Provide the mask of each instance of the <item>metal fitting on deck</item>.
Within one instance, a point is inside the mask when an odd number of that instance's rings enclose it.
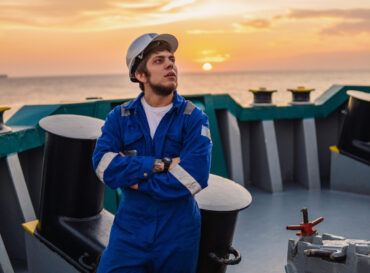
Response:
[[[254,96],[254,100],[253,105],[272,105],[272,93],[277,92],[277,90],[273,90],[271,89],[269,90],[265,87],[261,87],[258,89],[249,89],[249,92],[252,92]]]
[[[303,222],[299,225],[289,225],[285,228],[288,230],[301,230],[301,232],[300,233],[296,233],[297,236],[309,236],[317,234],[317,230],[313,230],[312,227],[323,221],[325,219],[322,217],[318,218],[315,220],[311,222],[309,222],[308,217],[308,209],[306,208],[304,208],[301,210],[303,218]]]
[[[290,102],[294,104],[297,103],[309,103],[310,101],[310,92],[314,91],[316,89],[310,89],[306,88],[303,86],[298,86],[297,88],[287,89],[288,91],[292,92],[292,102]]]
[[[5,125],[3,119],[3,115],[5,111],[11,109],[11,107],[4,105],[5,106],[0,106],[0,134],[11,132],[12,130],[11,128]]]

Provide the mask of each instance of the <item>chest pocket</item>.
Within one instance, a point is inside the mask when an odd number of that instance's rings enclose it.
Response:
[[[124,139],[123,152],[127,155],[142,155],[144,154],[145,146],[145,141],[144,136],[140,129],[136,128],[131,128],[129,127],[125,133],[123,139]]]
[[[169,132],[166,136],[165,142],[164,145],[164,156],[167,156],[172,158],[180,156],[180,152],[182,148],[182,138],[181,134],[177,133]]]

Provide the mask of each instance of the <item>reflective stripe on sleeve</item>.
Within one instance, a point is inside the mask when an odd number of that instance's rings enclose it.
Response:
[[[125,107],[131,103],[131,101],[128,101],[124,102],[121,106],[121,116],[129,116],[130,114],[130,110],[125,108]]]
[[[201,135],[206,137],[209,138],[210,141],[212,141],[211,137],[210,130],[209,128],[203,125],[202,124]]]
[[[199,183],[187,172],[178,164],[169,171],[172,175],[188,189],[191,193],[193,195],[200,191],[202,189]]]
[[[187,104],[183,113],[185,115],[191,115],[193,111],[196,107],[191,101],[187,101]]]
[[[115,156],[119,154],[118,153],[110,152],[106,153],[105,153],[103,157],[101,159],[96,169],[96,173],[99,179],[104,183],[104,182],[103,175],[104,177],[104,172],[107,168]]]

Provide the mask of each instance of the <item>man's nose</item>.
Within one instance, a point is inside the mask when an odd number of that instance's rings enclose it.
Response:
[[[166,68],[169,69],[171,68],[171,70],[174,66],[174,61],[173,61],[169,59],[166,61]]]

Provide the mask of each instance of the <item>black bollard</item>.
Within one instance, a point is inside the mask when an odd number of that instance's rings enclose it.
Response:
[[[316,89],[308,89],[303,86],[299,86],[296,88],[286,89],[291,92],[292,92],[292,104],[309,103],[310,103],[310,93]]]
[[[268,89],[264,87],[260,87],[259,89],[249,89],[249,92],[252,92],[254,97],[254,101],[252,105],[257,105],[261,106],[265,105],[269,106],[272,105],[272,94],[275,92],[277,92],[277,90],[268,90]]]
[[[105,185],[99,181],[93,169],[91,160],[96,140],[105,121],[89,117],[73,115],[56,115],[43,118],[39,124],[46,132],[46,138],[44,156],[42,186],[40,209],[40,220],[37,230],[39,239],[82,272],[92,272],[96,267],[96,260],[107,245],[109,232],[114,217],[103,209]]]
[[[4,124],[3,117],[4,112],[7,110],[12,109],[8,106],[1,106],[0,104],[0,134],[7,133],[12,131],[12,129]]]
[[[350,97],[347,108],[346,115],[339,140],[338,147],[341,153],[361,161],[366,164],[370,165],[370,93],[368,93],[357,91],[348,91],[347,93]]]
[[[228,265],[233,265],[238,264],[241,260],[241,254],[237,250],[233,248],[232,243],[237,217],[239,211],[246,208],[250,205],[252,198],[248,191],[240,185],[230,180],[214,175],[210,175],[207,188],[198,193],[195,197],[200,208],[202,217],[201,238],[200,240],[197,273],[224,273]],[[233,257],[228,257],[231,253]]]

